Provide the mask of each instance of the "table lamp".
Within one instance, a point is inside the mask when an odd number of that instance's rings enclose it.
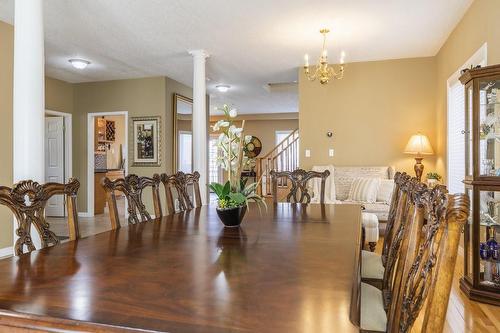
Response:
[[[414,169],[415,173],[418,180],[420,183],[424,168],[424,165],[422,164],[423,156],[421,155],[433,155],[434,152],[427,137],[420,133],[415,134],[417,135],[412,135],[407,144],[404,150],[404,154],[409,154],[416,155],[415,158],[416,164],[415,162]]]

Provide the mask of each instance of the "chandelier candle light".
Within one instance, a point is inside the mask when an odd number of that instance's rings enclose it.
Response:
[[[327,84],[330,79],[342,79],[344,72],[345,52],[343,51],[341,52],[338,69],[339,70],[335,70],[332,65],[331,67],[328,63],[326,44],[326,36],[329,32],[329,29],[324,28],[319,31],[323,36],[323,45],[321,55],[313,73],[311,75],[309,63],[309,58],[307,54],[304,57],[305,64],[304,65],[304,69],[306,77],[311,81],[317,80],[318,78],[321,84]]]

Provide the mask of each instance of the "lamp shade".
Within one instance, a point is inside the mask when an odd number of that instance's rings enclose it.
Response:
[[[434,154],[434,153],[433,149],[428,139],[425,135],[418,133],[418,134],[411,136],[411,137],[406,146],[404,150],[404,153],[408,154],[425,155],[430,155]]]

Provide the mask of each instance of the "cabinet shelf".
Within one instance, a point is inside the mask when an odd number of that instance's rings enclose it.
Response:
[[[95,118],[94,131],[95,138],[94,139],[94,150],[96,151],[100,150],[98,148],[99,145],[107,144],[115,142],[116,132],[116,128],[115,121],[110,120],[103,118]]]

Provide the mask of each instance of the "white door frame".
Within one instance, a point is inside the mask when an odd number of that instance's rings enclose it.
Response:
[[[125,143],[123,148],[125,152],[126,160],[124,167],[126,176],[128,173],[128,166],[129,162],[128,149],[128,111],[112,111],[108,112],[88,113],[87,132],[87,180],[87,211],[84,216],[90,217],[94,216],[94,171],[95,167],[94,162],[94,118],[104,116],[118,116],[122,115],[125,116]]]
[[[51,110],[45,110],[45,115],[62,116],[64,119],[64,176],[65,182],[69,181],[73,174],[72,171],[72,156],[73,151],[72,136],[72,114],[68,113]]]

